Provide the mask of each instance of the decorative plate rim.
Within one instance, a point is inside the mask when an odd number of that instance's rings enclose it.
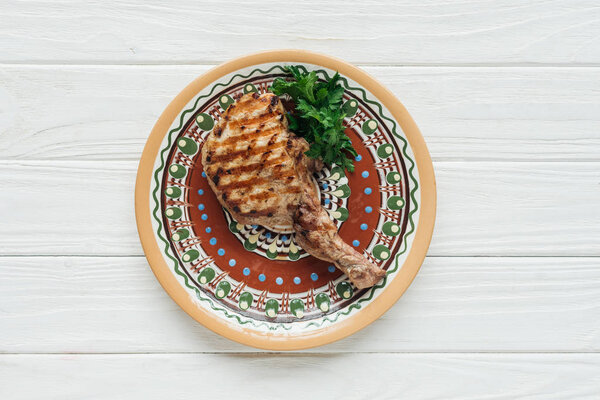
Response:
[[[174,301],[194,319],[215,332],[237,342],[259,348],[271,350],[297,350],[323,345],[351,335],[374,321],[392,306],[406,290],[416,275],[424,259],[431,240],[435,220],[436,202],[435,179],[431,159],[423,138],[415,123],[399,100],[386,88],[363,71],[339,59],[303,50],[273,50],[241,57],[220,65],[194,80],[169,104],[156,123],[144,148],[138,170],[135,192],[135,206],[138,231],[146,257],[157,279]],[[170,127],[181,111],[200,91],[220,78],[240,69],[260,64],[277,62],[308,63],[338,71],[371,93],[385,106],[401,129],[411,149],[417,166],[420,191],[420,216],[414,233],[412,245],[400,271],[383,289],[375,299],[353,315],[338,323],[307,332],[302,332],[292,335],[280,335],[269,332],[262,332],[234,324],[198,306],[190,294],[180,283],[165,260],[154,233],[152,223],[152,211],[148,204],[153,176],[153,167],[164,137],[169,134]]]

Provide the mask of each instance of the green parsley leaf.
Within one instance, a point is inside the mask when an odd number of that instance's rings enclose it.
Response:
[[[314,71],[309,72],[302,66],[290,66],[285,69],[290,75],[290,79],[279,78],[275,79],[270,91],[278,95],[288,94],[295,104],[295,109],[288,113],[289,128],[297,134],[305,138],[311,146],[306,155],[312,158],[321,158],[327,165],[335,164],[351,172],[354,170],[353,159],[357,154],[352,145],[350,138],[346,135],[343,121],[346,115],[342,110],[344,88],[338,83],[340,76],[338,72],[329,80],[320,80]]]

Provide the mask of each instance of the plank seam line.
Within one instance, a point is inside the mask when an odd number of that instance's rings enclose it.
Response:
[[[373,355],[385,354],[392,355],[475,355],[479,354],[484,355],[503,355],[507,354],[514,355],[599,355],[600,351],[534,351],[530,350],[514,351],[507,351],[362,351],[344,351],[316,352],[304,351],[282,352],[255,351],[243,352],[238,351],[174,352],[98,352],[94,353],[82,352],[0,352],[0,356],[13,356],[17,355],[32,356],[54,356],[58,355],[62,356],[67,355],[79,356],[132,355],[136,356],[175,355],[222,355],[257,356],[329,356],[342,354]]]
[[[88,62],[80,60],[76,61],[63,61],[59,60],[55,61],[45,60],[36,61],[28,60],[17,60],[8,62],[1,62],[0,67],[20,66],[41,67],[45,66],[54,67],[62,66],[69,67],[141,67],[202,66],[213,67],[221,64],[227,60],[213,62],[203,61],[184,60],[174,61],[153,61],[132,63],[128,62],[105,61],[91,60]],[[544,63],[524,62],[506,63],[500,62],[496,63],[492,62],[488,63],[376,63],[354,62],[346,60],[359,67],[367,67],[422,68],[600,68],[600,63]],[[232,59],[237,56],[232,56]]]

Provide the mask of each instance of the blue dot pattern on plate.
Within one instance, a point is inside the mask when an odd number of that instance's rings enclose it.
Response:
[[[246,277],[247,276],[250,274],[250,269],[246,267],[246,268],[243,269],[243,273]],[[260,277],[259,275],[259,280],[264,281],[264,279],[260,279]],[[261,276],[265,277],[264,276],[264,275],[261,274]]]
[[[325,206],[326,205],[330,204],[331,200],[328,198],[327,197],[324,201]]]
[[[355,158],[355,162],[356,161],[358,162],[362,160],[362,156],[361,155],[357,155]]]
[[[209,242],[211,245],[215,245],[217,243],[217,239],[213,237],[213,238],[210,239]]]
[[[368,195],[370,195],[372,193],[372,189],[369,187],[368,187],[364,189],[364,193]]]
[[[234,259],[230,259],[229,261],[229,265],[232,267],[236,265],[236,260]],[[246,267],[245,271],[247,269]]]
[[[294,277],[293,281],[295,284],[299,284],[301,283],[301,279],[298,277]]]
[[[357,240],[353,240],[352,244],[353,244],[354,247],[358,247],[360,244],[361,243]]]
[[[253,230],[254,229],[257,229],[258,227],[258,225],[252,225]]]
[[[260,280],[258,281],[264,282],[266,280],[266,276],[264,274],[260,274],[258,278]]]
[[[313,281],[316,281],[318,278],[318,274],[314,273],[313,272],[310,276]]]
[[[365,223],[364,223],[360,225],[360,229],[364,231],[368,229],[368,225]]]
[[[208,227],[205,229],[206,233],[210,233],[211,231],[211,227]]]
[[[328,267],[328,271],[331,273],[335,272],[335,268],[336,270],[335,266],[331,265]]]
[[[208,219],[208,215],[206,214],[202,214],[201,218],[202,220],[206,220]]]
[[[369,176],[369,172],[367,171],[363,171],[361,175],[363,178],[367,178]]]
[[[199,195],[203,195],[204,193],[203,189],[199,189],[198,192]]]
[[[279,285],[283,284],[283,279],[281,277],[277,277],[276,279],[276,283]]]
[[[206,178],[206,173],[203,171],[201,175],[202,175],[202,177]]]
[[[281,238],[282,243],[283,242],[286,242],[288,239],[289,238],[285,235],[284,234]]]
[[[367,213],[371,213],[373,211],[372,208],[373,207],[368,206],[366,207],[365,208],[365,212]]]
[[[217,253],[219,254],[217,255],[223,256],[225,254],[225,250],[221,248],[220,248]]]
[[[328,189],[328,187],[329,187],[327,183],[324,182],[322,185],[322,186],[324,190]]]
[[[203,210],[205,209],[205,205],[203,204],[199,204],[198,207],[199,210]]]
[[[266,238],[269,239],[271,238],[271,233],[269,232],[268,231],[265,235]]]

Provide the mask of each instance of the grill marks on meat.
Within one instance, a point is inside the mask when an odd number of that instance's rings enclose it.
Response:
[[[252,93],[243,96],[226,110],[221,119],[207,138],[202,149],[202,162],[210,185],[220,202],[240,224],[257,224],[269,227],[284,225],[293,226],[297,233],[297,242],[308,252],[318,258],[332,262],[350,277],[358,289],[374,285],[386,272],[367,260],[339,237],[336,227],[320,204],[319,198],[310,175],[322,167],[320,161],[308,158],[305,154],[309,147],[306,141],[289,132],[282,103],[276,95],[269,93],[262,94]]]
[[[272,227],[278,225],[292,225],[291,217],[285,207],[288,202],[297,203],[298,194],[301,190],[293,163],[286,148],[288,135],[285,111],[277,96],[249,94],[243,96],[234,104],[227,109],[214,129],[220,131],[221,135],[210,134],[202,150],[202,161],[214,192],[227,194],[219,199],[223,206],[230,210],[240,210],[235,212],[238,222],[245,224],[260,224]]]

